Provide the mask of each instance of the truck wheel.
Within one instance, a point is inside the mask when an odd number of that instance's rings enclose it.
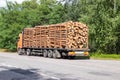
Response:
[[[22,49],[18,49],[18,55],[22,55],[23,53],[22,54]]]
[[[53,57],[54,58],[61,58],[61,55],[58,50],[54,50]]]
[[[67,59],[67,53],[63,51],[61,54],[62,58]]]
[[[45,50],[43,52],[43,57],[48,57],[48,52],[49,51]]]
[[[31,55],[31,50],[29,49],[27,49],[26,55],[29,56]]]
[[[48,52],[48,57],[51,58],[53,57],[53,52],[54,51],[50,50]]]
[[[26,54],[26,50],[24,49],[22,49],[22,53],[25,55]]]

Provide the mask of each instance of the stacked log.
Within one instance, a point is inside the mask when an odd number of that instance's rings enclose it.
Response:
[[[36,36],[35,34],[36,38],[36,47],[39,48],[40,47],[41,48],[45,48],[49,46],[49,41],[48,32],[49,28],[46,26],[36,26],[35,28]]]
[[[68,32],[67,42],[68,48],[84,48],[88,47],[88,30],[87,26],[79,22],[71,22],[71,21],[67,23],[64,24],[67,26]]]
[[[33,41],[34,43],[34,36],[35,38],[34,33],[34,28],[26,28],[24,29],[23,38],[23,47],[34,47]]]
[[[88,27],[86,25],[79,22],[75,22],[69,21],[70,22],[66,22],[59,24],[50,25],[50,28],[51,26],[54,30],[55,32],[54,33],[55,38],[54,36],[54,42],[56,42],[58,44],[60,45],[58,46],[54,44],[55,47],[58,48],[56,47],[63,48],[67,48],[71,49],[72,47],[72,49],[87,48],[88,46]],[[54,34],[49,34],[52,36]],[[50,31],[51,33],[51,30]]]
[[[71,21],[62,23],[58,24],[54,24],[45,26],[36,26],[33,28],[25,28],[24,31],[24,43],[25,47],[30,46],[37,48],[62,48],[75,49],[88,48],[88,27],[86,25],[79,22],[74,22]]]

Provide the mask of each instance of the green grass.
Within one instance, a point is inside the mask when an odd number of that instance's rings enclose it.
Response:
[[[8,50],[6,49],[0,49],[0,52],[8,52]]]
[[[114,54],[106,54],[100,53],[102,54],[98,53],[91,53],[90,55],[92,59],[101,59],[114,60],[120,60],[120,55]]]

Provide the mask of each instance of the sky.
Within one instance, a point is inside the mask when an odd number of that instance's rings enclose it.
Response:
[[[5,7],[6,5],[6,0],[1,0],[0,1],[0,7]],[[21,2],[25,0],[7,0],[8,1],[12,1],[12,2],[16,1],[18,3],[23,3]]]

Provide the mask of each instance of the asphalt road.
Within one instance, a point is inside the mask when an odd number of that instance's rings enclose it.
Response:
[[[120,80],[120,61],[110,60],[81,60],[79,59],[75,60],[61,59],[57,59],[45,58],[38,56],[20,56],[15,53],[6,53],[0,52],[0,80]]]

